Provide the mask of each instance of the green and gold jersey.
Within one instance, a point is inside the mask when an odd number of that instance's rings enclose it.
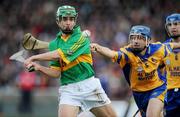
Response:
[[[54,69],[60,70],[61,72],[61,76],[60,81],[61,85],[64,85],[81,81],[89,78],[93,76],[94,76],[94,72],[92,64],[93,64],[92,59],[92,57],[90,49],[90,39],[87,37],[82,36],[82,31],[81,33],[80,27],[76,27],[73,32],[73,34],[69,35],[66,40],[62,38],[62,32],[59,32],[55,40],[51,41],[49,45],[49,47],[50,51],[57,50],[58,50],[60,56],[60,60],[56,61],[52,61],[50,62],[50,66]]]
[[[114,59],[119,65],[122,68],[126,79],[130,85],[133,91],[135,91],[142,92],[151,90],[160,86],[167,81],[163,75],[160,70],[160,67],[163,63],[163,59],[167,56],[170,51],[166,46],[166,45],[159,43],[153,43],[149,45],[144,55],[136,55],[134,54],[129,46],[122,48],[120,48],[120,50],[116,52],[116,55]]]
[[[180,88],[180,49],[174,49],[170,54],[170,55],[165,58],[166,69],[167,75],[167,85],[168,89]],[[168,43],[173,41],[172,37],[171,39],[167,40],[165,43],[165,44],[169,44]]]

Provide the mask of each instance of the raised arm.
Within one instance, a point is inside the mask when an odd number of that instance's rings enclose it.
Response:
[[[101,54],[112,59],[113,58],[115,57],[116,52],[106,47],[100,45],[96,43],[91,43],[90,47],[91,45],[91,51],[100,53]]]
[[[56,60],[60,58],[60,56],[58,52],[58,50],[54,50],[54,51],[44,53],[36,55],[34,55],[30,57],[32,61],[47,61]]]

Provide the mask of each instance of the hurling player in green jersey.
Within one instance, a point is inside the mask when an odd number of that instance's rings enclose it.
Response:
[[[115,113],[111,106],[111,102],[105,93],[101,86],[99,79],[94,78],[94,74],[92,58],[90,48],[90,41],[89,37],[83,37],[80,27],[76,25],[77,17],[77,13],[74,7],[66,5],[59,7],[56,14],[56,22],[60,30],[55,39],[50,42],[49,47],[50,52],[45,53],[33,56],[29,58],[24,62],[26,67],[34,66],[35,70],[47,75],[53,77],[59,78],[60,83],[59,94],[59,102],[58,117],[77,117],[78,113],[82,110],[89,110],[97,117],[116,117]],[[39,64],[35,63],[35,61],[50,61],[50,67],[45,67]]]

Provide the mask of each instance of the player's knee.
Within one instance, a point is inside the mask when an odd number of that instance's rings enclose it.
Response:
[[[98,117],[117,117],[115,113],[109,113],[105,114],[97,116]]]
[[[151,112],[147,112],[146,115],[146,117],[161,117],[161,113],[156,112],[156,113],[152,111]]]
[[[108,111],[106,114],[106,117],[117,117],[117,116],[114,110],[110,110],[112,111]]]
[[[117,116],[115,112],[116,111],[110,110],[112,111],[108,110],[104,111],[106,110],[91,110],[92,113],[97,117],[117,117]]]
[[[116,113],[114,112],[110,114],[110,117],[117,117]]]

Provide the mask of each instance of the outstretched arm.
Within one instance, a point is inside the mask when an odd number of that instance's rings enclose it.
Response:
[[[176,43],[175,42],[171,43],[173,44],[173,49],[180,48],[180,42]]]
[[[100,53],[101,54],[112,59],[113,58],[114,58],[116,53],[114,53],[116,52],[106,47],[100,45],[96,43],[91,43],[90,47],[91,45],[91,51]]]
[[[24,64],[27,66],[29,64],[34,61],[48,61],[60,59],[60,54],[59,56],[58,50],[53,50],[55,51],[47,52],[42,54],[34,55],[25,60]]]

